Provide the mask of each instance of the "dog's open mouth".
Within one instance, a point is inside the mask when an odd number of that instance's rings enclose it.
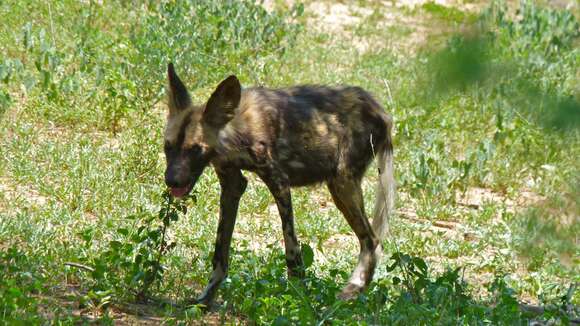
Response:
[[[192,189],[193,187],[193,183],[191,183],[186,186],[182,187],[170,187],[170,191],[171,195],[177,198],[183,197],[187,195]]]

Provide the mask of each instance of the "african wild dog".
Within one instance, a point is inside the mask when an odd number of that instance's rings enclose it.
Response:
[[[236,76],[231,76],[221,82],[205,104],[198,106],[192,104],[188,91],[175,72],[173,65],[168,64],[168,103],[169,109],[164,148],[167,163],[165,181],[173,197],[182,197],[189,193],[207,165],[212,164],[217,174],[221,188],[219,224],[213,259],[213,270],[209,283],[197,301],[209,305],[228,270],[229,250],[240,198],[244,192],[247,182],[240,170],[255,172],[265,183],[274,197],[282,222],[286,259],[289,275],[301,277],[303,273],[300,247],[295,234],[290,188],[325,182],[337,207],[345,217],[359,239],[361,248],[357,266],[339,297],[345,299],[355,296],[370,283],[381,251],[381,241],[384,236],[394,197],[392,127],[392,118],[366,91],[357,87],[345,87],[301,86],[281,89],[253,88],[242,89]],[[379,176],[372,226],[366,217],[361,186],[362,178],[375,153],[378,158]]]

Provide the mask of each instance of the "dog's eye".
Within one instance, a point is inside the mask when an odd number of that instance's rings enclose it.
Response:
[[[198,145],[194,145],[191,147],[184,150],[190,155],[196,155],[201,153],[201,147]]]

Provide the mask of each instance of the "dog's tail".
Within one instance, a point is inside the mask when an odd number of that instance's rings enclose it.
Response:
[[[392,215],[394,210],[395,194],[395,186],[393,160],[393,146],[391,134],[392,124],[392,119],[388,124],[386,142],[384,145],[379,147],[376,155],[378,159],[377,162],[379,175],[376,187],[376,194],[372,225],[374,231],[381,242],[385,237],[389,227],[389,219]]]

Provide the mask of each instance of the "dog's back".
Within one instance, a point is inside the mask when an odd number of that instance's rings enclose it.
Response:
[[[358,87],[345,87],[300,86],[282,89],[250,88],[243,90],[239,107],[233,119],[219,135],[220,151],[231,159],[238,160],[246,169],[255,170],[272,161],[276,161],[286,172],[293,187],[327,181],[339,175],[349,174],[360,179],[373,157],[373,150],[377,151],[387,145],[392,123],[391,118],[372,97],[369,93]]]

